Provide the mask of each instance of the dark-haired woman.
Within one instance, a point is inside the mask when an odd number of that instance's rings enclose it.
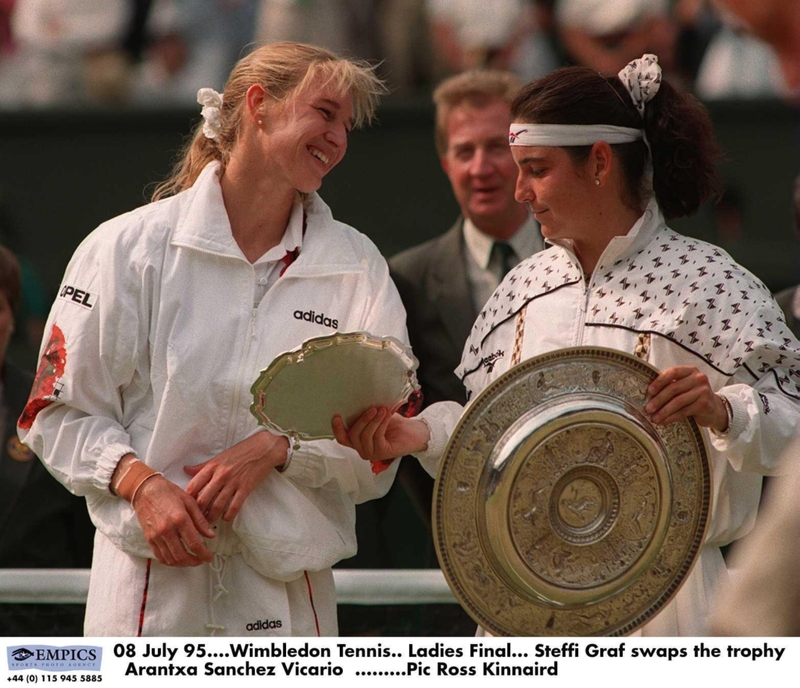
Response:
[[[642,631],[648,635],[704,635],[713,589],[726,570],[719,547],[743,536],[752,528],[760,496],[761,476],[777,468],[779,457],[797,425],[800,394],[800,346],[786,327],[780,311],[763,284],[714,246],[679,235],[667,227],[664,219],[689,215],[718,190],[714,162],[717,150],[710,121],[700,103],[663,82],[656,57],[647,54],[610,79],[586,68],[565,68],[524,86],[512,106],[511,149],[519,168],[516,199],[529,204],[552,248],[534,255],[511,271],[476,321],[457,372],[472,397],[509,368],[515,343],[521,345],[521,360],[564,347],[593,344],[642,356],[661,371],[649,388],[647,411],[658,425],[692,416],[707,433],[713,471],[713,512],[700,560],[677,596]],[[432,472],[459,414],[456,405],[432,405],[417,419],[403,419],[372,409],[348,433],[336,422],[337,438],[371,460],[413,452]]]

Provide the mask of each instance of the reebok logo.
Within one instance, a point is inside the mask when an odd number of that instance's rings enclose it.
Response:
[[[487,369],[487,372],[492,372],[498,359],[504,357],[504,350],[499,350],[481,359],[481,365]]]
[[[293,314],[295,319],[301,320],[318,324],[335,329],[338,329],[339,325],[338,320],[326,317],[324,313],[317,313],[312,310],[305,311],[297,310]]]

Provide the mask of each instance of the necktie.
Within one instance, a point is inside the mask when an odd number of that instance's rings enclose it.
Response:
[[[500,278],[502,281],[510,270],[516,265],[516,256],[514,250],[508,243],[504,242],[496,241],[493,245],[492,251],[498,256],[501,269]]]

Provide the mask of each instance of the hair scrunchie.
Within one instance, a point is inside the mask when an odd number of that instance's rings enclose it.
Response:
[[[659,65],[657,56],[653,54],[644,54],[642,58],[633,60],[618,73],[618,77],[626,88],[640,116],[644,117],[645,106],[658,92],[662,78],[662,71]]]
[[[223,102],[223,95],[210,88],[202,88],[198,91],[197,98],[197,102],[202,105],[201,115],[204,119],[203,134],[208,138],[213,140],[217,138],[222,128],[221,109]]]

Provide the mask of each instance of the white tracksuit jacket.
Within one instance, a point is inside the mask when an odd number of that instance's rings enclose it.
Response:
[[[698,563],[676,597],[642,630],[645,635],[705,635],[712,590],[726,569],[718,548],[746,535],[753,526],[760,498],[762,475],[776,472],[800,419],[800,345],[785,324],[784,316],[764,285],[717,247],[674,233],[667,225],[653,200],[628,235],[613,239],[590,277],[585,277],[568,241],[533,255],[509,273],[476,321],[456,374],[463,380],[471,399],[510,368],[517,311],[527,305],[521,360],[571,346],[600,346],[634,354],[640,332],[651,335],[648,361],[660,370],[677,365],[693,365],[708,376],[712,387],[730,400],[734,413],[730,432],[722,438],[704,430],[712,469],[712,511],[705,542]],[[431,428],[433,438],[419,460],[433,474],[448,438],[461,414],[461,408],[450,402],[431,406],[421,414]]]
[[[276,355],[295,348],[307,338],[339,331],[365,331],[406,341],[405,313],[382,256],[367,237],[333,219],[328,206],[314,193],[305,202],[307,226],[300,254],[254,309],[255,272],[233,239],[221,195],[216,163],[210,164],[190,190],[105,222],[80,245],[69,265],[48,321],[42,359],[31,400],[20,420],[20,437],[41,457],[55,477],[76,494],[86,496],[91,515],[98,528],[85,625],[86,635],[335,635],[337,631],[335,594],[330,566],[356,552],[354,504],[384,495],[393,480],[396,464],[378,475],[354,453],[326,440],[302,444],[283,474],[275,471],[249,496],[234,523],[216,522],[217,537],[207,542],[216,555],[213,563],[192,568],[166,568],[153,559],[131,505],[108,492],[110,477],[119,459],[130,452],[183,488],[189,481],[182,467],[206,461],[259,430],[250,409],[250,387],[259,373]],[[323,318],[302,319],[309,310]]]

